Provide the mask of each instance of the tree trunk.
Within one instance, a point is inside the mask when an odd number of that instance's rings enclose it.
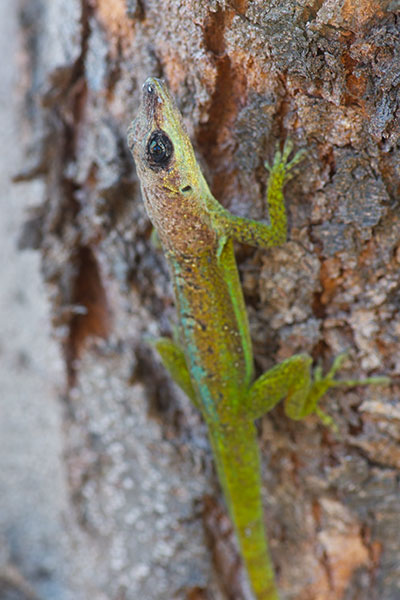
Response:
[[[126,143],[126,129],[138,108],[143,80],[150,75],[164,78],[175,96],[214,196],[233,213],[266,220],[264,196],[267,174],[263,164],[288,137],[307,154],[284,193],[291,227],[287,244],[267,251],[238,246],[237,255],[250,318],[257,372],[297,352],[308,351],[326,369],[338,352],[350,352],[341,376],[396,375],[400,368],[400,220],[395,199],[399,191],[399,110],[400,13],[396,0],[243,1],[135,0],[21,0],[21,25],[25,47],[23,71],[25,91],[23,122],[27,155],[19,179],[42,178],[46,185],[42,204],[27,219],[20,245],[38,248],[51,300],[54,330],[62,345],[66,367],[65,408],[65,451],[71,501],[70,508],[83,534],[78,552],[91,557],[85,569],[92,588],[82,586],[75,599],[250,599],[214,471],[204,424],[186,399],[172,383],[146,342],[146,336],[170,333],[174,323],[173,300],[164,257],[150,242],[151,228],[142,203],[138,181]],[[400,596],[399,412],[395,379],[391,387],[370,387],[330,393],[323,406],[337,420],[339,436],[324,428],[316,418],[290,423],[279,406],[260,423],[266,526],[282,598],[301,600],[397,600]]]

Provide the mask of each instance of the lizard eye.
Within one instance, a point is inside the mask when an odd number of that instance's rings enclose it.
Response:
[[[171,141],[165,133],[161,131],[154,131],[150,137],[147,146],[147,154],[150,167],[160,167],[165,168],[169,163],[173,153],[173,146]]]

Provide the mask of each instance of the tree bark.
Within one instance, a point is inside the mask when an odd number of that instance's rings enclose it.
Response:
[[[272,158],[276,144],[288,137],[307,154],[285,194],[290,223],[289,242],[269,251],[236,248],[251,324],[258,373],[296,352],[308,351],[325,369],[339,352],[350,351],[342,377],[381,374],[394,376],[393,385],[331,392],[323,405],[338,423],[340,434],[334,435],[313,418],[293,424],[279,407],[260,422],[266,524],[282,598],[295,600],[397,600],[400,596],[399,410],[397,377],[400,367],[400,221],[397,205],[399,186],[399,111],[400,11],[395,0],[244,1],[142,0],[21,0],[21,25],[25,46],[23,70],[26,162],[19,179],[42,178],[46,186],[42,204],[31,214],[21,235],[21,245],[38,248],[52,304],[54,330],[63,348],[67,377],[65,396],[65,442],[72,511],[93,548],[91,598],[139,599],[250,599],[216,480],[204,425],[185,397],[172,384],[144,338],[149,335],[170,333],[174,322],[172,293],[164,259],[150,241],[151,229],[141,200],[139,185],[125,139],[127,127],[138,109],[142,83],[148,75],[164,77],[176,98],[213,193],[230,211],[257,219],[268,218],[264,198],[267,175],[262,163]]]

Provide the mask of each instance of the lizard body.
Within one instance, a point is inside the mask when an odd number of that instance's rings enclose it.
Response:
[[[299,153],[289,162],[291,143],[286,143],[283,152],[277,152],[269,176],[267,195],[270,223],[266,224],[235,216],[223,208],[212,195],[198,165],[179,112],[164,83],[153,77],[144,83],[141,107],[128,132],[128,143],[135,160],[147,212],[158,234],[168,262],[174,289],[179,325],[179,343],[163,337],[154,343],[172,376],[202,413],[207,425],[218,474],[235,528],[243,558],[255,597],[259,600],[279,600],[264,527],[261,494],[260,458],[254,421],[273,408],[280,400],[285,398],[285,411],[291,418],[299,419],[316,411],[328,425],[331,419],[318,408],[318,401],[330,387],[387,382],[386,378],[341,381],[333,379],[343,357],[338,357],[325,377],[317,368],[313,378],[311,372],[312,358],[306,354],[298,354],[275,366],[254,382],[253,359],[246,311],[233,251],[233,240],[256,246],[267,247],[282,244],[286,238],[286,216],[282,188],[291,175],[290,170],[300,159]]]

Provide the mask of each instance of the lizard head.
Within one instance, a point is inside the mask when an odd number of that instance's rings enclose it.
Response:
[[[163,190],[165,194],[190,196],[204,185],[204,180],[196,161],[192,145],[186,131],[179,111],[165,84],[157,78],[148,78],[143,85],[141,105],[137,116],[128,129],[128,144],[134,158],[143,189]]]
[[[141,105],[137,116],[128,130],[128,144],[135,160],[146,210],[155,228],[164,247],[176,253],[191,254],[202,252],[215,244],[215,233],[211,230],[207,214],[206,203],[211,194],[195,158],[193,148],[185,129],[180,113],[165,84],[156,78],[148,78],[143,87]]]

